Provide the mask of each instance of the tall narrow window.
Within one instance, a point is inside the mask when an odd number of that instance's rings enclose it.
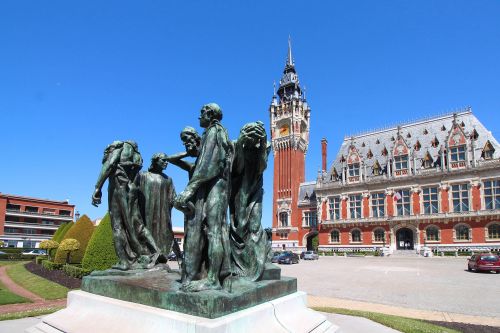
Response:
[[[375,217],[384,217],[385,213],[385,204],[384,206],[385,194],[383,193],[373,193],[372,196],[372,216]]]
[[[459,225],[455,227],[456,240],[470,240],[470,228],[466,225]]]
[[[429,187],[423,189],[423,202],[424,214],[433,214],[438,213],[438,188],[436,187]]]
[[[311,227],[316,227],[317,223],[317,215],[316,211],[307,211],[309,212],[304,212],[304,226]]]
[[[351,238],[352,242],[360,242],[362,241],[361,236],[361,231],[359,229],[355,229],[351,231]]]
[[[340,218],[340,204],[341,202],[340,197],[336,196],[337,197],[333,197],[329,198],[329,209],[330,219],[333,220],[339,220]]]
[[[450,150],[451,157],[451,161],[456,162],[460,161],[464,161],[466,160],[465,149],[465,145],[460,145],[462,146],[451,147]]]
[[[464,212],[469,211],[469,200],[468,185],[466,184],[457,184],[452,186],[453,208],[454,213],[455,212]]]
[[[396,156],[394,159],[395,163],[395,170],[401,170],[408,169],[408,155],[404,155],[400,156]]]
[[[385,233],[384,229],[380,228],[378,228],[374,230],[374,241],[377,242],[385,242]]]
[[[280,226],[283,227],[287,227],[288,225],[288,213],[286,212],[282,212],[279,214]]]
[[[488,237],[490,240],[493,239],[500,239],[500,224],[496,223],[492,224],[488,227]]]
[[[333,230],[330,235],[330,242],[335,243],[339,243],[340,241],[340,232],[337,230]]]
[[[410,191],[408,190],[400,190],[393,196],[396,201],[397,212],[399,216],[408,215],[410,215],[411,210],[410,197]]]
[[[500,180],[493,180],[489,181],[485,181],[484,184],[484,189],[485,207],[487,210],[500,209]]]
[[[429,241],[439,241],[439,230],[437,227],[433,226],[430,226],[426,228],[426,240]]]
[[[359,176],[360,166],[360,164],[358,163],[353,163],[348,165],[349,175],[350,177]]]
[[[349,196],[350,216],[352,218],[361,218],[361,195],[351,195]]]

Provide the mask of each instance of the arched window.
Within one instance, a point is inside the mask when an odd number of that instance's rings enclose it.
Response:
[[[361,232],[359,229],[355,229],[351,231],[351,241],[354,242],[360,242],[362,241]]]
[[[288,225],[288,213],[286,212],[282,212],[280,213],[279,214],[279,218],[280,226],[283,227],[287,227]]]
[[[500,223],[493,223],[488,226],[488,239],[500,239]]]
[[[455,240],[462,241],[467,241],[471,240],[471,236],[470,232],[471,232],[470,226],[469,226],[465,224],[460,224],[456,226],[455,227],[454,231],[455,235]]]
[[[426,241],[438,241],[440,240],[439,229],[435,226],[430,226],[426,228]]]
[[[373,238],[374,242],[385,242],[385,230],[381,228],[378,228],[373,231]]]
[[[340,243],[340,232],[337,230],[332,230],[330,234],[330,242],[333,243]]]

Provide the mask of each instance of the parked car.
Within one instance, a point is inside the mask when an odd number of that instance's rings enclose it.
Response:
[[[167,260],[172,261],[177,261],[178,259],[176,254],[174,254],[176,253],[172,251],[167,257]],[[183,253],[181,250],[181,255],[182,257]]]
[[[285,252],[279,256],[278,261],[279,264],[288,264],[299,263],[299,255],[296,254],[291,252]]]
[[[275,251],[271,260],[272,263],[278,263],[278,260],[282,253],[283,252],[277,251],[276,253]]]
[[[0,255],[7,254],[6,252],[0,251]]]
[[[27,250],[22,252],[22,255],[47,255],[47,254],[46,250],[40,249],[35,249],[31,250]]]
[[[476,270],[476,272],[485,271],[495,271],[500,274],[500,256],[490,253],[482,253],[480,254],[475,254],[471,256],[468,260],[468,271]]]
[[[306,251],[304,254],[303,259],[306,260],[317,260],[319,259],[319,255],[316,252],[312,251]]]
[[[304,254],[305,256],[306,251],[302,251],[300,254],[300,259],[304,259]]]

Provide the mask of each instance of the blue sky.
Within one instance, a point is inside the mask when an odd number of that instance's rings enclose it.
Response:
[[[312,110],[311,142],[306,162],[306,179],[314,180],[320,164],[320,139],[328,138],[330,163],[344,136],[351,133],[441,113],[470,105],[477,116],[498,139],[500,102],[500,1],[433,1],[245,1],[39,1],[5,0],[0,3],[0,123],[1,137],[0,192],[62,200],[68,198],[80,212],[96,219],[106,212],[105,200],[99,209],[90,206],[90,199],[99,170],[103,149],[115,139],[136,139],[147,167],[154,152],[174,153],[182,150],[178,132],[186,125],[198,126],[197,118],[201,105],[214,100],[225,110],[223,122],[234,139],[244,123],[261,119],[269,126],[268,106],[271,100],[274,80],[279,81],[286,57],[287,39],[291,36],[295,61],[301,83],[307,87],[307,98]],[[265,178],[265,205],[263,225],[271,224],[272,159]],[[173,177],[178,193],[185,187],[187,176],[173,165],[165,171]],[[182,225],[182,216],[175,212],[173,224]]]

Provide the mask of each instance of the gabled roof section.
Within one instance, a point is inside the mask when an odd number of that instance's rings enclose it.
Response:
[[[386,164],[390,154],[383,156],[382,153],[385,147],[390,153],[397,142],[398,132],[398,127],[402,137],[410,151],[410,155],[415,154],[416,161],[422,161],[427,151],[434,161],[438,160],[440,153],[441,146],[445,148],[450,131],[454,129],[454,120],[458,127],[467,137],[473,136],[477,138],[474,143],[475,155],[477,159],[481,159],[481,153],[487,141],[489,141],[495,150],[493,158],[500,158],[500,146],[498,142],[482,123],[480,122],[472,112],[469,107],[459,112],[452,113],[416,121],[384,129],[367,132],[353,136],[345,137],[335,158],[330,166],[330,170],[326,179],[330,180],[331,172],[334,166],[338,173],[342,174],[342,169],[341,156],[349,156],[350,147],[354,146],[369,170],[371,170],[375,161],[379,162],[382,168],[386,167]],[[374,154],[371,159],[365,158],[370,150]],[[413,149],[417,142],[421,149]],[[433,140],[437,140],[438,144],[433,146]],[[443,127],[450,130],[442,131]],[[411,137],[408,137],[408,132]],[[365,144],[363,148],[362,143]]]
[[[310,182],[306,182],[299,185],[299,191],[298,202],[301,203],[307,202],[306,203],[312,204],[316,202],[316,197],[315,190],[316,184],[315,180]]]

